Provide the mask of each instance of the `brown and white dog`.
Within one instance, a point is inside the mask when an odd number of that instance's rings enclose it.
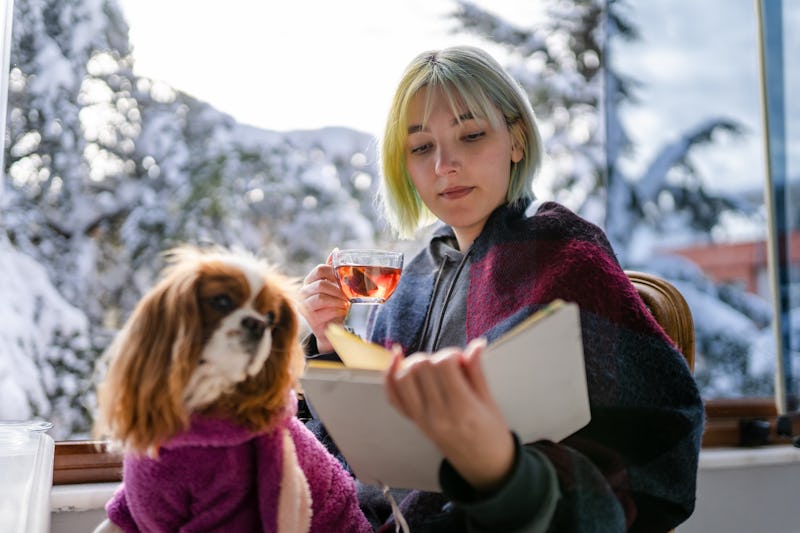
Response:
[[[168,252],[169,263],[157,285],[144,296],[106,353],[107,373],[98,388],[98,413],[94,431],[124,451],[123,484],[106,507],[109,517],[97,531],[177,530],[185,526],[192,530],[257,531],[372,531],[357,506],[353,480],[294,416],[296,401],[293,390],[304,367],[294,300],[296,283],[255,257],[219,249],[205,250],[185,246]],[[327,508],[332,501],[340,508],[332,515]]]

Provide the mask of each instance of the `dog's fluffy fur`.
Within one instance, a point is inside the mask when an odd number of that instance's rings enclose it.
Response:
[[[108,438],[128,452],[156,455],[160,444],[188,427],[191,413],[201,413],[226,417],[254,431],[267,429],[276,415],[284,412],[290,397],[288,393],[302,371],[303,359],[298,337],[298,319],[294,307],[296,283],[253,256],[218,249],[206,250],[183,246],[167,253],[168,264],[159,283],[143,297],[107,352],[108,370],[98,390],[98,415],[95,428],[97,436]]]
[[[358,504],[353,478],[294,415],[297,407],[293,390],[304,367],[295,301],[298,284],[252,256],[217,249],[209,251],[183,247],[169,252],[169,263],[159,283],[145,295],[107,352],[108,370],[98,390],[97,433],[124,451],[123,484],[106,506],[109,517],[95,531],[137,531],[189,529],[223,531],[259,530],[284,532],[335,531],[372,532]]]

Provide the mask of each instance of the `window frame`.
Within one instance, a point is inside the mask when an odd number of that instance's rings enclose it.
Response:
[[[781,434],[779,427],[781,420],[773,397],[772,398],[734,398],[705,400],[706,418],[705,428],[702,440],[702,448],[706,449],[742,446],[742,424],[755,421],[768,424],[768,429],[761,446],[790,445],[793,441],[791,435],[800,435],[800,416],[788,416],[792,431],[790,435]],[[108,442],[93,440],[56,442],[54,459],[53,484],[58,485],[83,483],[118,482],[122,480],[122,453],[109,449]]]

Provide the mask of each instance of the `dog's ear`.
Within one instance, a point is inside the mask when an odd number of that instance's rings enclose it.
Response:
[[[280,416],[296,409],[296,405],[289,405],[287,401],[295,401],[289,392],[295,386],[303,368],[304,360],[301,344],[298,338],[299,326],[298,314],[288,291],[283,288],[284,281],[275,282],[280,279],[273,277],[270,282],[275,289],[271,296],[276,302],[275,322],[271,330],[271,350],[263,368],[257,374],[238,384],[233,393],[222,398],[218,404],[239,423],[254,430],[260,430],[270,426],[274,421],[276,416]]]
[[[193,369],[198,364],[202,342],[200,309],[196,294],[197,276],[195,271],[176,269],[144,296],[107,352],[109,364],[106,376],[98,389],[99,416],[95,431],[123,443],[127,449],[136,452],[155,451],[159,445],[171,436],[188,426],[188,415],[183,408],[183,392]]]
[[[282,351],[286,354],[288,370],[292,380],[291,386],[296,386],[297,381],[303,373],[305,365],[305,357],[298,337],[300,328],[297,308],[297,304],[287,296],[284,296],[281,305],[281,311],[277,329],[277,333],[273,335],[273,343],[277,343]]]

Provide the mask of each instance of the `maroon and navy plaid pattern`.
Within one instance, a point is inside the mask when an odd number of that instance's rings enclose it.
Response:
[[[684,358],[650,314],[617,261],[603,231],[561,206],[551,202],[542,204],[533,216],[525,216],[526,204],[503,206],[496,210],[473,245],[469,275],[466,331],[468,340],[484,335],[490,342],[556,298],[579,304],[592,419],[588,426],[560,443],[543,442],[531,443],[551,460],[557,470],[562,494],[551,530],[580,532],[619,530],[623,521],[629,531],[665,531],[684,521],[694,509],[697,462],[703,426],[703,404]],[[419,344],[422,326],[430,301],[437,267],[426,249],[408,263],[395,295],[382,307],[373,339],[388,346],[397,342],[411,354]],[[425,493],[411,496],[410,519],[421,530],[461,530],[464,513],[441,510],[441,495],[428,495],[432,507],[424,513],[413,512],[427,507]],[[444,226],[438,234],[453,232]]]

